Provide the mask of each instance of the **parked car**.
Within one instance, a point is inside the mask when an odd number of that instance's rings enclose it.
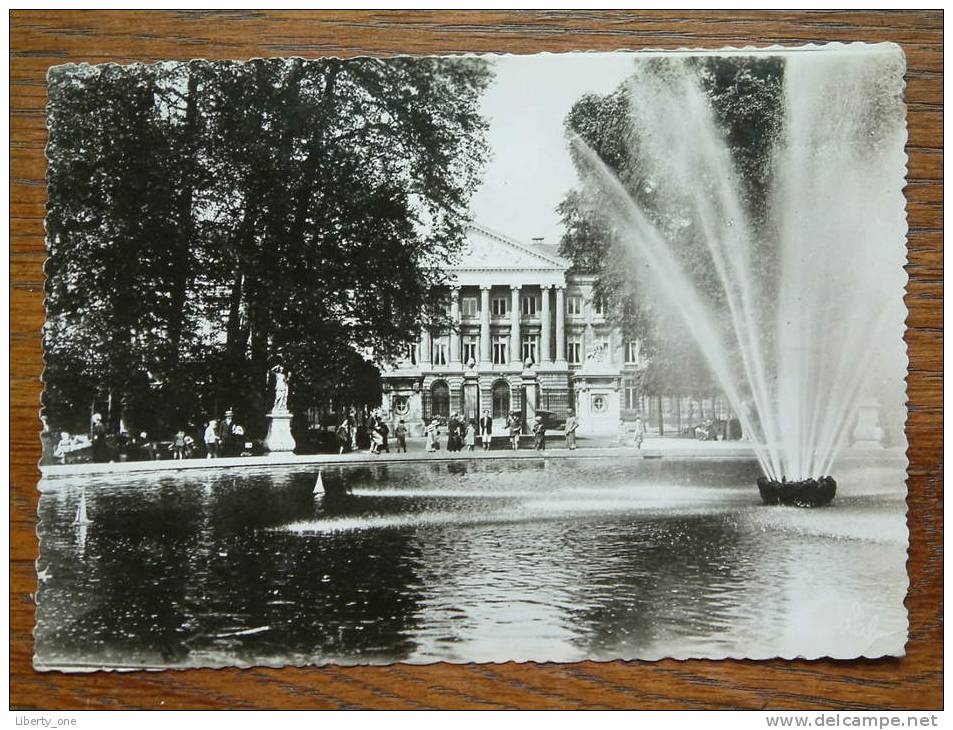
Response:
[[[542,416],[544,425],[547,430],[564,430],[566,418],[558,416],[556,413],[544,410],[537,410],[536,415]]]

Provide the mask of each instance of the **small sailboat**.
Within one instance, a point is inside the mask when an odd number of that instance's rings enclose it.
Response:
[[[319,471],[313,490],[313,494],[316,496],[323,496],[325,493],[325,489],[321,472]]]
[[[90,524],[90,521],[88,517],[85,490],[81,492],[80,500],[74,520],[74,524],[80,526],[85,526]]]

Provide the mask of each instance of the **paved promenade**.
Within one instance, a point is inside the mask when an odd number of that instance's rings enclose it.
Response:
[[[751,445],[743,441],[720,442],[705,442],[688,439],[662,438],[647,438],[641,449],[617,444],[608,439],[580,439],[577,450],[568,450],[561,439],[551,441],[549,448],[540,453],[528,447],[515,451],[497,447],[486,453],[479,446],[472,452],[426,451],[423,438],[409,440],[407,453],[394,452],[375,455],[364,450],[342,454],[329,453],[301,455],[283,453],[260,456],[211,459],[201,458],[195,459],[49,465],[40,466],[43,477],[70,476],[76,475],[259,467],[316,464],[364,464],[489,459],[592,458],[600,457],[649,458],[677,457],[682,458],[744,458],[752,455]]]

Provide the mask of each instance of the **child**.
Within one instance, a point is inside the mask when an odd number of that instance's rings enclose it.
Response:
[[[395,433],[397,440],[397,452],[407,453],[406,439],[406,436],[408,432],[403,419],[400,419],[396,428]]]
[[[533,430],[534,436],[534,446],[537,451],[541,451],[545,450],[545,425],[542,416],[537,415],[534,420]]]
[[[465,442],[468,452],[473,452],[475,444],[476,432],[476,428],[475,423],[471,420],[467,426],[465,436]]]
[[[203,437],[206,449],[207,458],[210,459],[218,457],[219,448],[218,425],[217,419],[212,419],[208,421]]]
[[[173,458],[177,460],[181,460],[185,458],[185,433],[183,430],[179,430],[175,435],[172,446],[173,454]]]

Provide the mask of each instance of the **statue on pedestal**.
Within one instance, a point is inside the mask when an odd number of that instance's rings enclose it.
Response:
[[[272,408],[272,412],[279,413],[288,411],[288,385],[290,378],[290,373],[280,364],[271,368],[270,372],[274,374],[275,382],[274,403]]]
[[[269,452],[276,453],[294,451],[296,444],[291,432],[291,422],[293,415],[288,408],[289,386],[291,375],[281,364],[277,364],[268,371],[274,376],[275,385],[274,398],[272,409],[267,415],[269,426],[265,444]]]

